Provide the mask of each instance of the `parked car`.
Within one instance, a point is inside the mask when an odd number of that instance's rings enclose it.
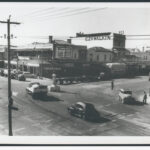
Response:
[[[25,81],[26,79],[22,71],[18,70],[16,71],[15,72],[15,79],[21,81]]]
[[[34,83],[30,83],[28,86],[27,88],[26,86],[26,91],[27,93],[32,95],[33,98],[36,98],[38,96],[42,96],[42,97],[47,95],[48,91],[47,86],[45,85],[41,85],[41,84],[37,82],[32,82]]]
[[[25,74],[23,74],[19,73],[21,74],[16,74],[16,76],[17,80],[22,81],[26,81],[26,79],[24,75]]]
[[[4,69],[4,76],[7,77],[8,75],[8,69]]]
[[[36,78],[36,75],[32,74],[29,72],[23,72],[23,73],[26,79],[27,78]]]
[[[3,76],[4,76],[4,69],[2,67],[0,70],[0,75]]]
[[[120,89],[119,92],[119,102],[120,100],[123,104],[124,103],[133,99],[132,95],[132,91],[127,89]]]
[[[93,121],[99,119],[99,113],[95,108],[93,104],[89,103],[82,102],[78,102],[74,104],[73,104],[67,108],[69,113],[74,116],[76,116],[86,120],[90,120]]]
[[[15,70],[17,69],[11,69],[10,71],[10,75],[11,79],[15,79]],[[8,69],[4,69],[3,72],[3,76],[8,77]]]

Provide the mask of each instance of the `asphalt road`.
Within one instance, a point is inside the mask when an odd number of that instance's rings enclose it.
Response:
[[[29,79],[25,82],[17,81],[12,79],[12,87],[14,103],[19,109],[18,111],[13,110],[13,135],[19,135],[23,136],[25,135],[42,136],[46,135],[50,136],[55,135],[71,135],[75,136],[77,135],[81,136],[85,135],[104,136],[123,136],[146,135],[150,135],[150,120],[149,116],[150,110],[150,101],[148,95],[148,105],[142,105],[143,89],[149,94],[150,81],[148,83],[148,77],[137,77],[133,79],[116,79],[114,83],[114,90],[111,90],[110,81],[105,81],[86,83],[81,83],[69,85],[65,85],[61,86],[61,92],[58,93],[54,92],[49,93],[49,96],[47,100],[37,99],[33,100],[30,95],[26,94],[25,89],[28,84],[32,81],[37,81],[36,79]],[[89,122],[76,117],[71,116],[67,111],[67,107],[73,103],[78,101],[84,101],[92,103],[100,113],[101,119],[97,122]],[[1,116],[0,125],[0,135],[8,135],[8,111],[7,106],[8,102],[7,97],[7,78],[3,77],[0,77],[0,100],[0,118]],[[136,98],[137,102],[133,103],[126,104],[122,104],[118,99],[118,90],[121,88],[130,88],[133,92],[133,94]],[[40,82],[47,85],[51,85],[51,80],[38,80]]]

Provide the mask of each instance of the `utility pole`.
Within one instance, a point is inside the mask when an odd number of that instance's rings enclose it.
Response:
[[[8,47],[8,117],[9,131],[9,136],[13,136],[12,129],[12,109],[13,101],[12,97],[11,84],[11,78],[10,63],[10,25],[13,24],[18,25],[21,23],[15,22],[10,22],[10,19],[11,15],[8,17],[10,18],[6,20],[8,21],[0,21],[0,23],[4,23],[7,24],[7,33]]]

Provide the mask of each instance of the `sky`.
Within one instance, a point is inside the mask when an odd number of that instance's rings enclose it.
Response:
[[[11,39],[11,45],[22,45],[27,44],[33,42],[48,42],[48,36],[51,35],[59,39],[65,39],[71,36],[75,36],[77,32],[92,33],[112,32],[117,33],[123,30],[125,35],[144,35],[144,36],[133,36],[129,37],[127,36],[126,45],[127,48],[140,48],[144,46],[150,46],[150,36],[145,35],[150,35],[150,3],[88,3],[36,3],[4,3],[0,2],[0,21],[7,21],[10,14],[11,16],[10,20],[13,22],[20,22],[20,25],[11,25],[11,33],[15,38]],[[7,40],[4,38],[4,34],[7,34],[7,24],[0,23],[0,45],[7,44]]]

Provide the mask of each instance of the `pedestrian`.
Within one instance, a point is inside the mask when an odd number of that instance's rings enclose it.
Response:
[[[114,80],[112,80],[111,83],[111,88],[113,91],[114,87]]]
[[[147,95],[145,91],[144,91],[143,104],[146,104],[147,102]]]

